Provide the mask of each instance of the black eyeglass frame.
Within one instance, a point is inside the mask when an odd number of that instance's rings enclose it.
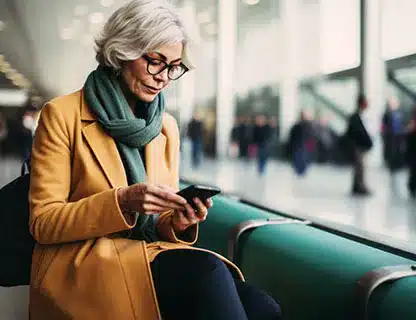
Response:
[[[168,73],[167,74],[169,79],[174,81],[177,80],[182,77],[185,73],[189,71],[189,68],[187,67],[182,63],[178,64],[180,65],[174,64],[169,64],[162,60],[157,58],[153,58],[149,57],[146,53],[142,56],[147,62],[147,72],[152,75],[157,75],[161,73],[165,70],[168,69]],[[174,67],[177,67],[180,66],[184,69],[184,71],[181,75],[176,78],[171,78],[169,74],[170,74],[170,70]],[[157,72],[155,73],[150,72],[150,65],[154,60],[165,65]]]

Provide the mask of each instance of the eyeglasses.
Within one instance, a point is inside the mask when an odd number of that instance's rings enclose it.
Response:
[[[161,73],[166,69],[168,69],[168,78],[171,80],[176,80],[178,79],[189,70],[186,66],[182,64],[182,63],[178,65],[172,64],[168,64],[164,61],[159,59],[149,57],[146,53],[143,57],[147,62],[147,72],[152,75],[156,75]]]

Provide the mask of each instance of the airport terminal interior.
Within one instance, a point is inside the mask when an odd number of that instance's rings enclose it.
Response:
[[[270,213],[309,223],[320,231],[370,247],[404,259],[400,264],[416,263],[416,58],[415,18],[416,0],[171,0],[178,11],[190,40],[186,52],[190,70],[164,90],[166,109],[177,121],[180,139],[180,156],[179,175],[182,183],[215,186],[222,190],[222,195],[213,198],[213,207],[201,227],[202,247],[212,248],[204,230],[215,230],[210,224],[210,216],[222,229],[230,210],[261,210],[263,219]],[[30,157],[32,145],[43,106],[52,99],[83,88],[88,74],[98,66],[95,57],[96,39],[110,15],[129,0],[0,0],[0,188],[20,176],[23,161]],[[27,285],[9,288],[0,287],[0,320],[27,319],[28,292]],[[248,279],[279,293],[283,312],[287,309],[288,319],[345,319],[333,310],[320,318],[310,304],[311,317],[293,309],[294,305],[279,286],[256,275],[255,266],[243,259]],[[406,302],[397,306],[385,306],[380,312],[372,305],[373,319],[416,319],[416,310],[404,311]],[[263,248],[260,241],[246,247],[276,253],[276,260],[287,258],[278,244],[280,235],[276,232],[276,249]],[[356,257],[349,252],[351,262],[368,257],[371,268],[397,263],[389,262],[378,264],[371,254]],[[405,284],[409,294],[401,301],[414,301],[416,289],[415,276],[411,282]],[[390,293],[378,294],[377,299],[386,304]],[[308,262],[306,270],[317,269],[314,262]],[[326,245],[321,242],[320,253],[325,256]],[[356,118],[360,124],[359,134],[354,128]],[[243,257],[259,257],[260,253],[247,254]],[[219,210],[231,201],[230,209]]]

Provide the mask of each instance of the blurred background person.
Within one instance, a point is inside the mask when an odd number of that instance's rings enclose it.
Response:
[[[280,132],[280,128],[277,117],[275,116],[270,116],[268,120],[268,124],[270,129],[269,146],[269,154],[271,157],[275,157],[279,155],[279,151]]]
[[[240,120],[238,128],[237,133],[239,148],[239,157],[244,160],[248,160],[249,158],[249,146],[251,145],[252,139],[252,134],[253,128],[251,118],[249,115],[245,115],[240,117]]]
[[[240,117],[235,117],[234,122],[230,135],[230,143],[229,156],[234,159],[239,157],[239,142],[238,131],[240,123]]]
[[[261,114],[255,117],[255,123],[253,129],[253,139],[252,141],[256,148],[257,153],[256,154],[257,164],[257,168],[259,175],[263,175],[265,172],[267,162],[269,155],[269,144],[271,133],[270,126],[267,121],[265,115]]]
[[[360,94],[357,99],[357,108],[355,112],[349,119],[347,131],[346,135],[353,151],[354,160],[353,181],[352,189],[351,191],[353,195],[370,195],[371,193],[365,181],[364,155],[372,148],[373,144],[372,140],[365,126],[363,118],[363,114],[368,107],[368,103],[367,99],[364,95]]]
[[[388,100],[386,110],[383,116],[382,121],[381,129],[383,144],[383,155],[384,161],[388,169],[393,173],[402,168],[405,164],[405,146],[403,117],[402,112],[399,107],[399,101],[393,97]]]
[[[8,134],[7,125],[6,119],[4,117],[2,113],[0,113],[0,157],[2,157],[4,156],[3,151],[3,144],[6,139]]]
[[[291,129],[289,135],[288,146],[288,150],[289,156],[291,160],[292,165],[295,171],[298,176],[302,176],[306,174],[308,168],[311,161],[312,161],[313,155],[316,149],[316,144],[313,120],[312,113],[308,110],[302,110],[300,113],[298,122],[295,123]]]
[[[203,123],[201,119],[201,115],[199,111],[195,111],[192,118],[188,126],[187,132],[191,142],[191,156],[192,166],[195,170],[200,166],[203,154],[203,145],[204,131],[204,127]]]
[[[412,119],[408,127],[407,142],[407,157],[409,169],[408,188],[410,194],[412,198],[416,199],[416,108],[414,108],[413,115]]]
[[[329,127],[328,122],[328,118],[321,114],[315,124],[316,148],[316,161],[319,163],[325,163],[330,162],[333,158],[334,147],[336,139],[336,135],[334,131]]]

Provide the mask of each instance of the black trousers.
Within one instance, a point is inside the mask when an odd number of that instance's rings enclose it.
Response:
[[[265,320],[274,320],[281,319],[281,312],[279,304],[270,296],[245,282],[233,278],[225,263],[214,255],[203,251],[187,250],[171,250],[159,254],[151,264],[151,269],[159,305],[163,320],[185,320],[189,319],[196,320],[244,320],[248,319]]]
[[[367,190],[367,187],[364,178],[364,153],[361,151],[355,148],[354,153],[354,171],[353,186],[353,190]]]

